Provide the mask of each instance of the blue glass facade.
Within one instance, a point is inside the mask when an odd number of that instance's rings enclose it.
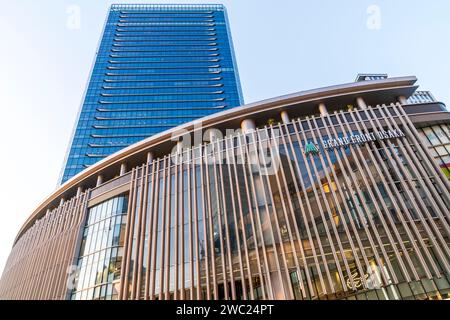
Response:
[[[61,178],[61,184],[96,162],[119,150],[154,134],[207,115],[243,104],[239,78],[236,66],[226,11],[223,5],[113,5],[110,9],[90,79]]]

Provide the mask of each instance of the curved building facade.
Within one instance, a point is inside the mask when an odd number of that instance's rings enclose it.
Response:
[[[354,83],[301,92],[239,107],[215,114],[158,134],[120,151],[84,170],[61,186],[34,211],[18,233],[0,282],[0,299],[11,299],[279,299],[448,299],[450,294],[449,208],[450,114],[445,105],[435,100],[428,92],[417,92],[416,78],[362,77]]]

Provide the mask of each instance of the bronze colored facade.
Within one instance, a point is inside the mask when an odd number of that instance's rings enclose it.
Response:
[[[309,299],[448,299],[450,294],[449,207],[450,113],[428,93],[416,91],[416,77],[382,78],[302,92],[264,101],[222,112],[156,135],[119,152],[80,173],[59,188],[35,210],[18,234],[0,282],[0,298],[7,299]],[[199,133],[209,141],[171,152],[177,145],[174,137],[194,140]],[[242,132],[227,133],[242,126]]]

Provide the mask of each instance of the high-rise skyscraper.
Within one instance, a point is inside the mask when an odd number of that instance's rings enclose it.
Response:
[[[233,48],[226,10],[223,5],[112,5],[108,16],[70,146],[61,178],[63,183],[84,169],[117,151],[147,137],[189,121],[220,111],[243,104],[239,78]]]

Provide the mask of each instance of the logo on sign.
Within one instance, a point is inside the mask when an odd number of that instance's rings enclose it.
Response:
[[[395,129],[391,130],[382,130],[377,132],[363,133],[356,133],[346,136],[326,139],[321,141],[321,148],[325,151],[330,151],[334,149],[347,148],[352,145],[359,146],[363,145],[369,142],[394,139],[398,138],[402,138],[406,136],[400,129]],[[318,155],[320,152],[318,146],[310,142],[308,142],[305,147],[305,155]]]
[[[319,150],[317,146],[314,144],[310,142],[308,142],[305,147],[305,154],[306,156],[311,155],[315,155],[319,154]]]

